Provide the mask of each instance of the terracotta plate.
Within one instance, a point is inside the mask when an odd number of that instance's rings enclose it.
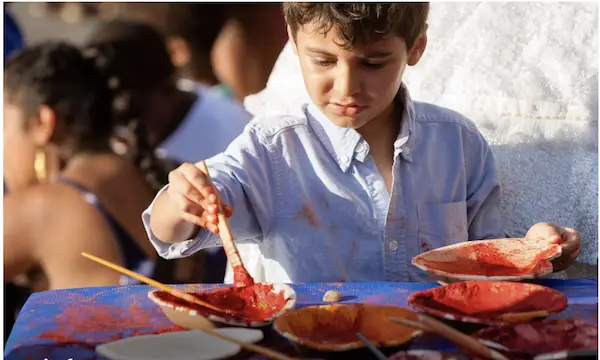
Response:
[[[562,320],[549,320],[533,322],[521,324],[515,324],[489,327],[481,330],[474,334],[476,337],[494,342],[504,346],[512,351],[523,352],[529,352],[534,354],[538,354],[568,350],[578,350],[597,349],[598,341],[598,329],[597,325],[578,319],[564,319]]]
[[[400,307],[359,304],[338,304],[333,305],[307,307],[288,312],[274,321],[274,329],[282,336],[297,344],[316,350],[337,352],[351,350],[364,347],[363,343],[356,337],[356,333],[360,332],[377,347],[390,347],[399,346],[409,341],[422,333],[418,330],[389,322],[387,317],[398,317],[416,320],[415,312]]]
[[[550,260],[560,256],[563,248],[557,244],[545,242],[530,241],[523,239],[498,239],[495,240],[469,241],[432,250],[415,256],[412,260],[412,264],[429,273],[449,279],[462,280],[517,280],[535,278],[551,273],[553,269]]]
[[[481,324],[504,324],[510,321],[501,317],[509,313],[531,313],[531,316],[518,317],[512,320],[521,322],[528,321],[539,311],[545,311],[550,314],[563,311],[568,305],[566,297],[561,293],[553,289],[543,286],[534,284],[514,282],[479,281],[466,281],[426,290],[412,294],[408,299],[409,304],[415,308],[438,317],[450,320]]]
[[[148,292],[148,297],[164,311],[166,316],[174,323],[188,329],[201,329],[214,327],[211,321],[228,325],[248,327],[260,327],[268,325],[277,317],[294,308],[296,301],[296,294],[292,287],[285,284],[273,284],[271,292],[277,294],[282,294],[285,301],[280,309],[274,309],[273,315],[261,321],[254,321],[246,322],[241,319],[237,319],[227,315],[217,314],[205,308],[206,312],[199,311],[196,307],[191,307],[180,302],[175,302],[169,301],[170,296],[163,291],[156,290]],[[226,288],[219,288],[214,290],[215,295],[223,292]]]

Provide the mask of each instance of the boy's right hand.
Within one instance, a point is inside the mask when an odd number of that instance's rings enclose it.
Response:
[[[219,198],[217,190],[211,186],[208,177],[196,164],[185,163],[169,173],[169,185],[166,191],[169,197],[179,213],[182,220],[204,228],[216,234],[219,232],[218,225],[218,204]],[[221,202],[224,215],[229,218],[233,215],[233,211],[231,207]]]

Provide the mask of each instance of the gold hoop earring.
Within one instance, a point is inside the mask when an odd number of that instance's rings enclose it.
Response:
[[[45,151],[41,149],[38,149],[35,154],[34,167],[36,177],[39,183],[46,183],[48,178],[47,159]]]

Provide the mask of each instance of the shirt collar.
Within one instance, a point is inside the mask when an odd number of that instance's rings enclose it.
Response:
[[[347,171],[353,159],[356,159],[362,162],[366,159],[369,151],[369,146],[359,133],[355,129],[341,128],[333,124],[313,103],[308,103],[305,107],[304,111],[312,129],[331,156],[336,162],[342,171]],[[412,162],[412,153],[410,148],[414,141],[415,123],[414,105],[412,100],[405,85],[402,84],[395,101],[399,101],[404,104],[400,131],[394,145],[394,158],[401,154],[405,160]]]

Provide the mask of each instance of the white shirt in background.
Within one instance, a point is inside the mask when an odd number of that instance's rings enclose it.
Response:
[[[193,104],[185,119],[159,146],[157,150],[159,156],[179,162],[190,162],[194,163],[211,157],[225,150],[230,143],[240,134],[251,119],[251,115],[244,109],[242,105],[233,100],[226,97],[218,91],[207,86],[183,79],[179,84],[180,89],[196,93],[198,97],[197,101]]]

